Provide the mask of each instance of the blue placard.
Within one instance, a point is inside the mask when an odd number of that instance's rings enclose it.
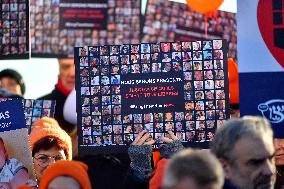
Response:
[[[284,81],[284,72],[262,72],[258,73],[240,73],[240,110],[241,116],[248,115],[258,115],[266,117],[270,122],[272,126],[274,133],[274,137],[279,138],[284,138],[284,89],[283,85]]]
[[[4,101],[0,103],[0,132],[8,131],[13,130],[19,129],[26,128],[25,121],[23,106],[22,101],[21,99],[14,99],[12,100]]]

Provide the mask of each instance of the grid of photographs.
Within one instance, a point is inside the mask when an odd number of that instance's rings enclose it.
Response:
[[[95,45],[117,44],[130,43],[140,43],[140,26],[141,4],[141,0],[111,0],[105,1],[108,3],[107,14],[107,29],[81,29],[77,28],[73,29],[60,29],[60,2],[57,0],[31,0],[30,7],[31,5],[31,46],[32,56],[41,57],[39,56],[60,57],[74,57],[74,46]]]
[[[79,138],[79,146],[94,146],[127,145],[132,143],[137,134],[143,130],[149,132],[156,141],[155,147],[162,143],[161,137],[168,135],[167,131],[172,130],[181,141],[189,145],[194,144],[201,147],[203,143],[211,141],[214,136],[216,128],[222,125],[223,121],[228,117],[228,86],[227,63],[227,43],[222,40],[205,40],[207,41],[150,43],[124,45],[104,46],[94,46],[75,48],[76,77],[77,83],[76,84],[77,98],[81,98],[77,102],[78,123],[81,127],[78,128]],[[157,73],[161,72],[179,72],[183,74],[184,90],[184,111],[178,112],[154,112],[142,114],[136,113],[127,115],[123,115],[121,107],[122,98],[121,87],[121,77],[125,74],[140,74]]]
[[[167,0],[149,0],[147,6],[146,10],[145,23],[143,30],[143,37],[142,42],[149,42],[176,41],[186,41],[197,40],[214,39],[219,38],[226,39],[229,43],[229,56],[235,60],[237,60],[237,34],[236,15],[237,14],[223,11],[217,11],[216,16],[212,18],[208,18],[208,34],[206,39],[205,32],[205,16],[189,9],[188,5],[184,3],[180,3]]]
[[[0,15],[0,59],[24,58],[29,58],[29,34],[28,29],[29,25],[28,21],[29,19],[28,0],[0,0],[1,4],[0,9],[1,14]]]
[[[30,133],[33,123],[37,121],[39,119],[45,116],[50,117],[54,117],[55,109],[55,101],[51,100],[38,100],[24,99],[23,102],[24,110],[26,125]]]

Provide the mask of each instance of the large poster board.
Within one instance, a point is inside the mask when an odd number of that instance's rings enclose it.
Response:
[[[141,4],[141,0],[99,0],[95,1],[91,0],[78,1],[72,0],[31,0],[31,40],[32,56],[57,57],[73,57],[74,55],[73,46],[116,44],[131,43],[140,43],[140,26]]]
[[[0,18],[0,59],[12,59],[25,58],[29,58],[29,0],[0,0],[0,13],[1,11]]]
[[[8,155],[6,159],[6,164],[9,161],[15,164],[10,168],[17,168],[13,166],[16,166],[22,164],[26,168],[31,179],[34,179],[34,171],[32,160],[32,154],[30,148],[28,134],[28,129],[26,128],[25,121],[23,106],[21,99],[9,99],[11,100],[1,101],[0,104],[0,136],[2,139],[4,144],[4,148]],[[0,182],[8,182],[6,177],[2,175],[8,175],[1,172]],[[3,148],[1,141],[0,143],[0,147]]]
[[[83,155],[99,153],[110,153],[123,152],[142,129],[148,131],[156,141],[155,147],[162,143],[161,136],[166,136],[168,130],[172,130],[186,146],[196,146],[205,148],[213,137],[216,129],[228,116],[228,85],[227,62],[227,42],[220,40],[205,40],[207,41],[149,43],[106,46],[92,46],[75,48],[76,81],[79,155]]]
[[[206,24],[204,15],[191,10],[187,4],[166,0],[149,0],[147,5],[145,19],[145,24],[143,28],[143,37],[142,42],[151,42],[174,41],[206,40],[205,30]],[[208,30],[207,39],[214,39],[219,38],[226,39],[229,43],[229,56],[235,60],[237,60],[237,38],[236,31],[237,27],[236,20],[236,15],[237,14],[223,11],[218,11],[215,18],[208,19]]]
[[[284,120],[284,111],[283,107],[284,101],[283,81],[284,77],[284,64],[283,59],[284,55],[283,38],[284,34],[283,15],[283,0],[273,0],[269,1],[259,0],[253,0],[249,1],[238,1],[238,41],[239,61],[240,83],[240,111],[241,115],[257,115],[264,116],[271,122],[275,137],[278,138],[284,138],[283,126]]]

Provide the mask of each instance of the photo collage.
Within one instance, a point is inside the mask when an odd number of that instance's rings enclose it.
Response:
[[[51,100],[38,100],[25,99],[23,100],[25,119],[27,128],[28,128],[30,134],[30,130],[31,131],[33,123],[37,121],[39,119],[45,116],[50,117],[54,117],[55,109],[55,101]]]
[[[31,10],[31,45],[32,56],[59,57],[74,57],[74,46],[93,45],[119,44],[128,43],[140,43],[140,32],[141,0],[108,0],[107,3],[107,26],[101,26],[106,29],[92,29],[88,28],[84,29],[77,28],[73,29],[67,28],[64,29],[60,28],[60,0],[31,0],[30,4]],[[84,0],[78,3],[84,4]]]
[[[144,130],[150,133],[152,137],[157,141],[154,147],[158,147],[162,142],[160,137],[168,135],[167,131],[172,130],[180,140],[186,145],[191,146],[196,145],[200,147],[212,140],[217,127],[221,126],[223,122],[228,116],[229,102],[228,104],[227,43],[222,40],[206,40],[202,41],[172,42],[151,43],[105,46],[97,46],[79,47],[75,48],[76,82],[77,99],[82,99],[77,102],[78,125],[82,126],[78,128],[79,144],[79,149],[82,148],[97,146],[118,146],[131,144],[140,131]],[[184,111],[176,112],[166,112],[136,113],[125,115],[121,106],[123,95],[121,91],[121,79],[124,75],[129,74],[168,73],[177,72],[182,73],[184,85]]]
[[[194,40],[217,39],[221,38],[227,40],[229,44],[229,56],[235,60],[237,60],[237,33],[236,14],[234,13],[222,11],[218,10],[212,18],[208,17],[206,27],[206,19],[205,15],[196,12],[191,10],[190,9],[187,4],[183,3],[175,2],[167,0],[149,0],[147,5],[145,17],[145,23],[143,29],[143,35],[142,42],[148,42],[177,41],[190,41]],[[207,36],[206,38],[205,29],[207,26]]]
[[[28,29],[29,25],[28,21],[29,19],[28,0],[0,0],[1,4],[0,9],[1,14],[0,15],[0,59],[19,58],[29,58],[29,31]]]

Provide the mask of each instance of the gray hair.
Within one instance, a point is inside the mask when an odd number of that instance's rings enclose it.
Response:
[[[273,141],[273,132],[271,126],[269,122],[266,118],[257,116],[245,116],[242,118],[238,118],[229,120],[225,122],[223,126],[218,129],[212,142],[211,143],[211,151],[219,158],[224,159],[228,161],[233,161],[234,157],[232,152],[236,143],[243,137],[252,137],[256,138],[263,139],[263,137],[267,137]]]
[[[207,150],[195,150],[187,149],[181,151],[173,156],[168,165],[165,171],[165,174],[163,178],[162,185],[163,188],[168,189],[174,188],[177,184],[183,181],[192,180],[200,187],[205,186],[212,184],[218,184],[219,188],[221,189],[223,185],[224,181],[224,176],[223,171],[221,165],[215,156]]]

